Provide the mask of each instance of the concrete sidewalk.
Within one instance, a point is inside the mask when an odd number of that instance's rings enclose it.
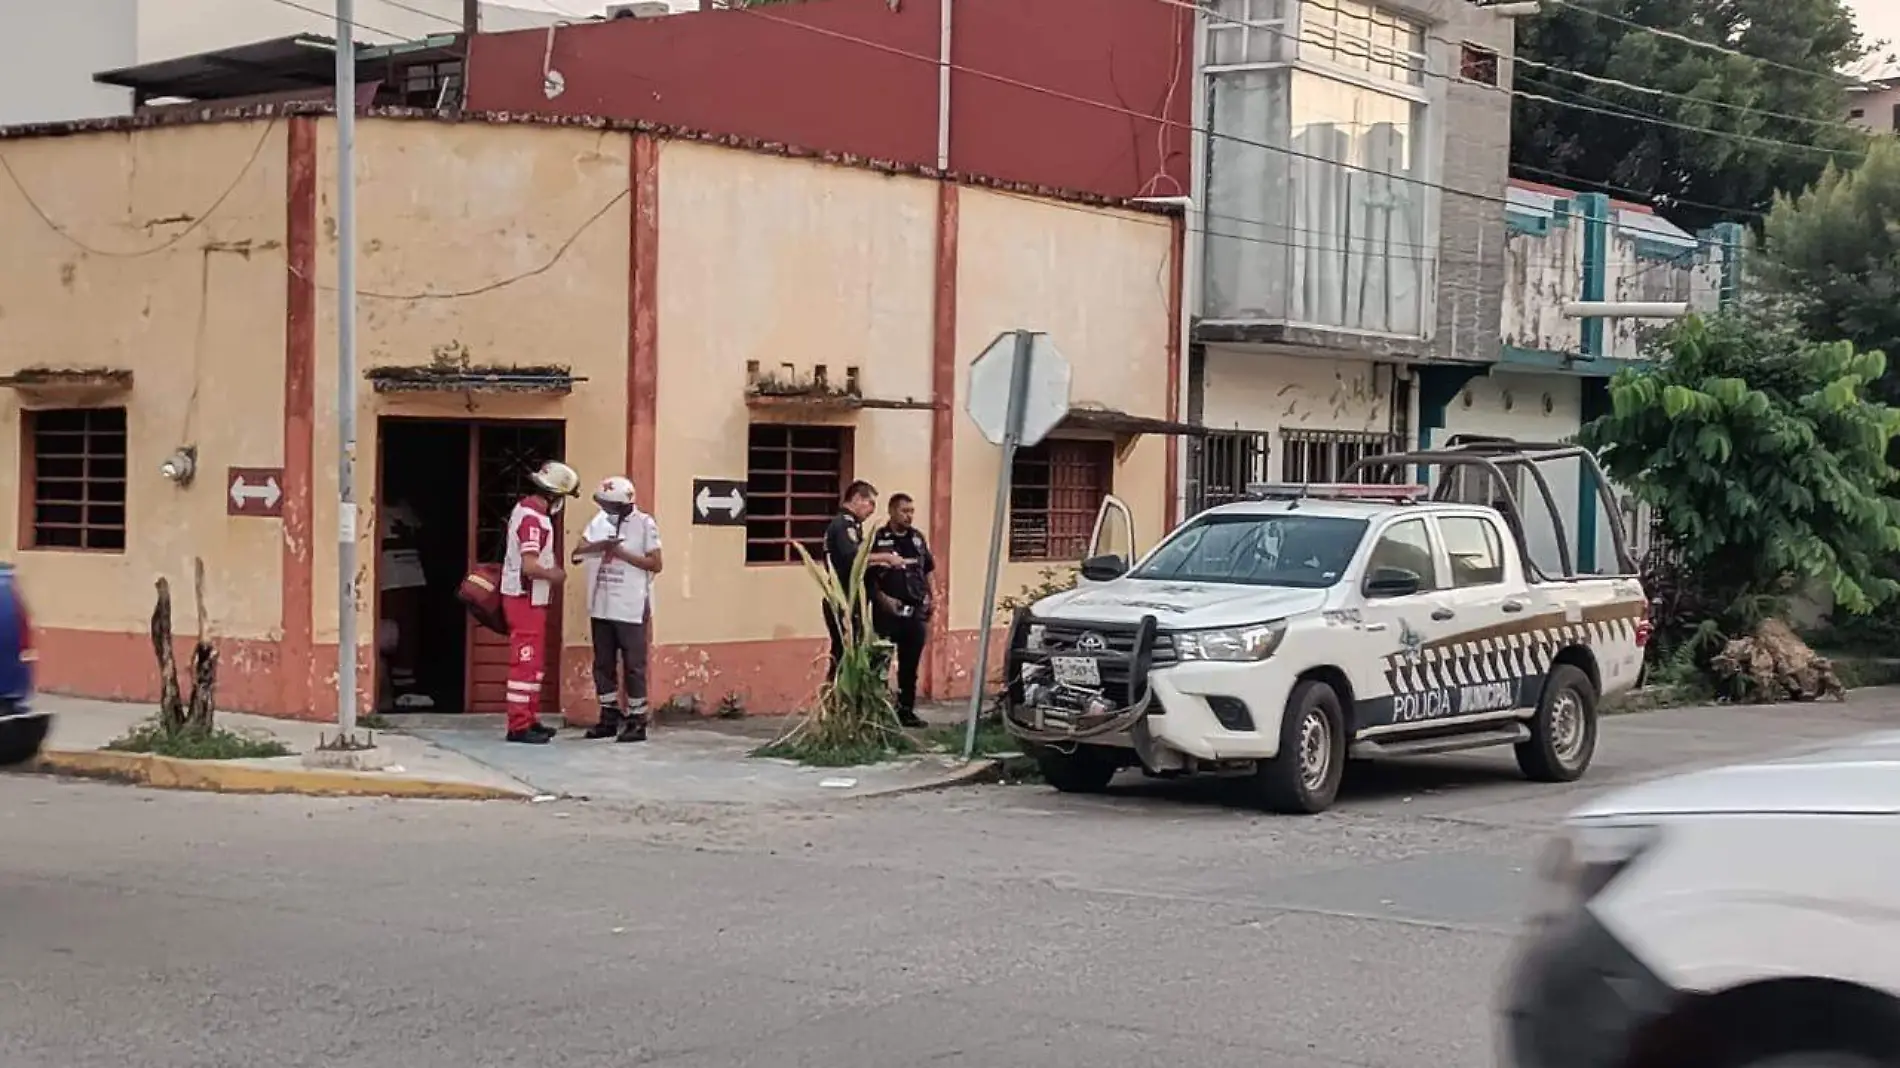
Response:
[[[377,771],[346,772],[304,768],[301,757],[335,732],[333,725],[220,712],[217,725],[239,733],[277,739],[295,754],[287,757],[220,761],[185,760],[109,751],[104,747],[154,715],[153,706],[43,695],[35,701],[56,715],[41,765],[51,771],[132,781],[153,786],[244,793],[287,793],[473,799],[521,799],[550,795],[605,802],[770,805],[903,793],[978,781],[994,772],[992,761],[963,763],[947,755],[928,755],[874,766],[844,769],[809,768],[788,761],[755,759],[748,755],[790,725],[788,720],[760,718],[656,725],[647,744],[584,740],[579,730],[565,728],[550,745],[507,744],[501,717],[409,714],[387,717],[389,728],[373,732],[385,766]]]
[[[878,796],[939,788],[979,780],[994,772],[994,763],[983,759],[966,764],[948,755],[929,755],[857,768],[811,768],[788,761],[751,758],[749,754],[791,725],[779,717],[656,724],[647,742],[630,744],[585,739],[578,729],[563,729],[550,745],[537,746],[506,743],[501,716],[409,715],[387,717],[401,731],[490,766],[545,793],[590,800],[628,803],[785,804],[829,799]]]
[[[371,771],[331,771],[303,767],[301,755],[316,748],[322,736],[335,734],[335,726],[219,712],[216,725],[237,733],[278,740],[293,752],[285,757],[213,761],[185,760],[109,751],[104,748],[156,714],[155,706],[39,694],[36,705],[54,713],[54,723],[42,756],[42,766],[56,772],[129,780],[153,786],[229,792],[411,797],[447,799],[520,799],[535,796],[534,787],[478,761],[420,739],[389,732],[375,732],[377,746],[385,755],[383,769]]]

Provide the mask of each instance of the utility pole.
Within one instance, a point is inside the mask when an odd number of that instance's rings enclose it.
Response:
[[[357,721],[357,640],[356,557],[357,515],[354,489],[357,403],[356,376],[356,229],[354,168],[356,101],[356,72],[353,0],[336,0],[336,104],[338,173],[337,210],[338,254],[337,280],[338,468],[338,726],[343,744],[351,742]]]
[[[464,47],[465,65],[467,51],[471,46],[472,39],[479,32],[480,0],[463,0],[462,11],[462,32],[464,36]]]

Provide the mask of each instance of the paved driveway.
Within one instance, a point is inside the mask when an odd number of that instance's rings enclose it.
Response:
[[[289,1068],[541,1068],[893,1067],[1046,1068],[1405,1066],[1444,1068],[1493,1064],[1489,1004],[1545,826],[1590,790],[1667,769],[1843,735],[1889,721],[1896,704],[1879,694],[1843,707],[1661,713],[1609,722],[1598,772],[1587,785],[1555,789],[1522,783],[1503,754],[1379,769],[1355,777],[1338,808],[1318,818],[1270,818],[1233,805],[1217,786],[1133,783],[1104,798],[1069,798],[1038,787],[985,787],[801,809],[342,801],[177,794],[32,778],[0,778],[0,812],[9,852],[0,873],[0,1063],[10,1068]]]

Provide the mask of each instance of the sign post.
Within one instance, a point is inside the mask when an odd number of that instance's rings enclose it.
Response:
[[[1002,447],[991,533],[977,662],[967,718],[964,760],[972,759],[986,689],[990,642],[1010,503],[1014,459],[1019,448],[1037,444],[1069,414],[1071,375],[1069,366],[1045,333],[1017,330],[1001,334],[971,365],[966,411],[988,440]]]

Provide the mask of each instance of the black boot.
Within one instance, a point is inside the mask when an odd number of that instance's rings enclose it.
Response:
[[[900,707],[897,711],[897,717],[901,726],[907,729],[918,729],[928,726],[927,722],[915,714],[912,710]]]
[[[525,729],[520,731],[510,732],[506,735],[506,742],[528,744],[547,744],[552,740],[553,732],[549,731],[544,732],[531,729]]]
[[[615,740],[620,743],[628,743],[643,742],[647,740],[647,715],[638,713],[628,714],[623,728]]]
[[[617,735],[622,727],[622,712],[617,706],[602,705],[599,721],[584,734],[585,738],[594,740],[611,738]]]

